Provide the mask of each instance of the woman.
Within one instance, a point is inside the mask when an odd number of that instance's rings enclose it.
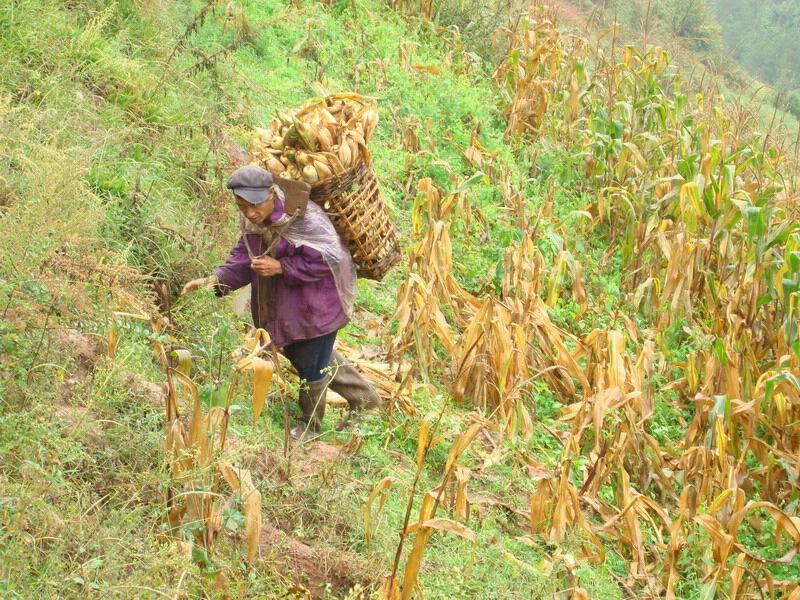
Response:
[[[251,283],[251,310],[254,324],[267,330],[275,344],[289,360],[300,376],[299,401],[302,419],[290,432],[296,440],[320,432],[325,409],[325,396],[328,385],[348,400],[351,414],[363,407],[372,408],[379,406],[380,396],[343,357],[333,350],[337,331],[348,323],[354,304],[356,274],[351,255],[340,239],[327,216],[320,207],[310,201],[303,219],[284,213],[284,193],[274,182],[270,172],[256,166],[248,165],[234,172],[226,184],[234,195],[241,214],[240,220],[242,235],[226,262],[214,270],[212,277],[192,280],[184,286],[183,295],[206,285],[213,285],[217,295],[222,296]]]

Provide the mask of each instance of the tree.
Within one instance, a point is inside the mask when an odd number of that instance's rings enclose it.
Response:
[[[790,90],[800,87],[800,4],[794,0],[709,0],[722,27],[724,43],[744,68],[762,80],[782,90]]]
[[[606,20],[617,19],[624,31],[649,38],[654,34],[659,38],[676,40],[686,47],[697,52],[710,52],[721,48],[720,28],[705,0],[595,0],[595,4],[601,7]]]

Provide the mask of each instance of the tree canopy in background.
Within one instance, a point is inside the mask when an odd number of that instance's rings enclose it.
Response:
[[[782,90],[800,89],[800,3],[796,0],[708,0],[721,24],[724,43],[744,68],[763,81]]]
[[[781,107],[800,119],[800,0],[571,0],[607,25],[617,22],[624,43],[666,45],[678,64],[687,57],[690,64],[697,59],[718,74],[727,75],[727,83],[738,89],[749,87],[748,81],[737,76],[740,68],[754,79],[753,85],[760,87],[759,82],[765,83],[776,92],[773,100]]]
[[[675,40],[688,49],[700,53],[707,53],[721,49],[720,30],[719,25],[705,0],[582,0],[577,3],[583,8],[590,7],[600,11],[601,18],[608,22],[617,21],[626,34],[646,38],[656,37],[665,40]]]

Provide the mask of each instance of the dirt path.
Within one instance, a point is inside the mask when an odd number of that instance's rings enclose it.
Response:
[[[263,568],[276,573],[287,581],[294,597],[316,599],[331,593],[338,597],[343,597],[359,586],[369,590],[375,578],[359,556],[324,541],[301,539],[293,535],[289,525],[273,522],[265,518],[259,540]],[[75,357],[74,364],[58,392],[54,406],[55,416],[61,423],[66,435],[80,434],[85,442],[94,446],[106,445],[104,429],[91,409],[88,398],[94,369],[106,351],[103,339],[82,334],[67,328],[55,335],[54,348]],[[267,451],[249,455],[238,439],[232,435],[228,438],[228,450],[232,456],[240,455],[239,463],[252,471],[255,480],[272,480],[298,490],[321,480],[330,482],[337,472],[346,469],[347,462],[357,448],[351,445],[317,441],[300,446],[292,445],[289,467],[279,454]],[[162,387],[128,371],[123,378],[134,402],[142,402],[163,411],[164,399]]]
[[[302,540],[292,535],[289,524],[268,522],[265,518],[260,537],[260,553],[263,560],[278,573],[292,581],[295,586],[294,592],[300,597],[316,599],[324,596],[327,591],[339,596],[343,596],[358,586],[368,590],[376,578],[365,565],[364,560],[356,555],[331,545],[324,540]],[[298,489],[308,485],[320,478],[329,482],[333,475],[351,456],[350,447],[317,440],[302,447],[293,446],[291,450],[291,466],[288,474],[286,469],[287,463],[269,451],[245,461],[256,479],[270,479]]]
[[[358,585],[367,589],[371,586],[370,578],[358,568],[360,562],[355,555],[317,543],[310,544],[295,538],[267,522],[262,528],[260,538],[261,556],[274,569],[294,582],[297,592],[309,598],[322,598],[328,589],[338,596],[344,595]]]

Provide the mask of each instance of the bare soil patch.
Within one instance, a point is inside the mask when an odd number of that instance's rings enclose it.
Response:
[[[306,590],[311,598],[321,598],[329,588],[336,595],[342,595],[358,584],[368,588],[372,584],[371,577],[365,563],[355,555],[317,543],[311,544],[299,540],[270,524],[264,524],[260,538],[261,551],[265,561],[276,567],[278,571]]]

